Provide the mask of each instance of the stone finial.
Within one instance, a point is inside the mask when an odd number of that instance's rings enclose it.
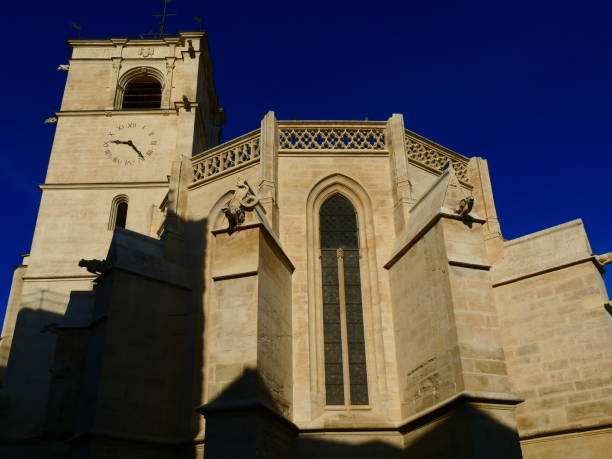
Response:
[[[464,198],[459,201],[458,206],[455,211],[458,214],[462,216],[467,216],[471,211],[474,205],[474,198],[473,196],[469,196]]]
[[[102,274],[107,271],[108,271],[111,266],[107,260],[102,260],[92,259],[88,260],[84,259],[81,259],[78,264],[79,267],[84,267],[89,272],[95,274]]]
[[[70,65],[68,64],[61,64],[63,65],[59,65],[57,68],[58,71],[69,71],[70,67]]]
[[[604,254],[595,256],[598,263],[602,267],[611,263],[612,263],[612,252],[609,252]]]
[[[259,203],[259,199],[252,191],[250,187],[242,177],[238,177],[235,188],[232,190],[233,196],[222,209],[229,223],[229,228],[233,229],[243,223],[246,210],[251,210]]]
[[[44,124],[56,124],[58,120],[58,118],[56,117],[50,117],[44,120]]]

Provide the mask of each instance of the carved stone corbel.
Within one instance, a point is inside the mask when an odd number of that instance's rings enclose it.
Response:
[[[604,266],[612,263],[612,252],[610,252],[600,255],[595,255],[598,264],[602,267]]]
[[[235,188],[232,190],[233,194],[232,198],[227,202],[226,206],[221,209],[228,220],[230,230],[232,230],[244,222],[245,216],[245,211],[250,211],[259,203],[259,199],[252,191],[250,187],[242,177],[238,177]]]
[[[195,51],[192,40],[187,40],[188,46],[188,51],[189,55],[192,59],[195,58]]]

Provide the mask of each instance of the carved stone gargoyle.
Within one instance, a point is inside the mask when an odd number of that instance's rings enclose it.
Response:
[[[245,211],[251,210],[259,203],[259,199],[252,191],[248,184],[242,177],[238,177],[236,185],[234,189],[232,198],[227,202],[226,206],[221,209],[228,220],[230,230],[232,230],[244,222],[245,216]]]
[[[88,260],[84,259],[81,259],[78,264],[79,267],[84,267],[89,272],[95,274],[102,274],[110,269],[111,265],[107,260],[102,260],[92,259]]]
[[[471,211],[473,207],[474,203],[474,198],[473,196],[469,196],[465,198],[464,198],[459,201],[457,209],[454,211],[458,214],[462,216],[467,216]]]
[[[596,259],[600,266],[604,266],[612,263],[612,252],[610,252],[600,255],[595,255]]]

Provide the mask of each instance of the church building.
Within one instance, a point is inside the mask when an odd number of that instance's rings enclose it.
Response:
[[[56,129],[31,249],[15,271],[0,343],[0,457],[57,459],[380,458],[607,458],[612,450],[612,310],[602,277],[612,254],[593,254],[581,219],[511,240],[502,238],[486,159],[461,155],[407,129],[400,113],[381,121],[280,121],[272,111],[253,123],[254,130],[220,145],[224,113],[218,103],[206,33],[182,32],[178,36],[155,39],[70,39],[72,51],[61,108],[56,113]]]

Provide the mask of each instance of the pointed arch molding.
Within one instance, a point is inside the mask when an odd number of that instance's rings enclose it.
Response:
[[[130,69],[126,71],[118,78],[115,99],[115,109],[121,109],[123,104],[123,96],[126,88],[129,81],[136,77],[146,75],[156,79],[160,84],[162,88],[162,105],[164,100],[164,95],[166,92],[165,78],[162,71],[156,68],[147,66],[138,66]]]
[[[359,244],[362,258],[361,269],[364,325],[370,406],[373,410],[381,407],[388,385],[386,373],[381,314],[372,202],[366,190],[354,179],[342,174],[333,174],[321,180],[312,188],[307,197],[306,208],[308,288],[309,355],[310,371],[310,389],[313,409],[312,418],[316,418],[324,414],[325,404],[325,386],[323,342],[322,283],[319,256],[319,209],[326,200],[335,194],[340,194],[349,200],[356,210],[359,236]]]

